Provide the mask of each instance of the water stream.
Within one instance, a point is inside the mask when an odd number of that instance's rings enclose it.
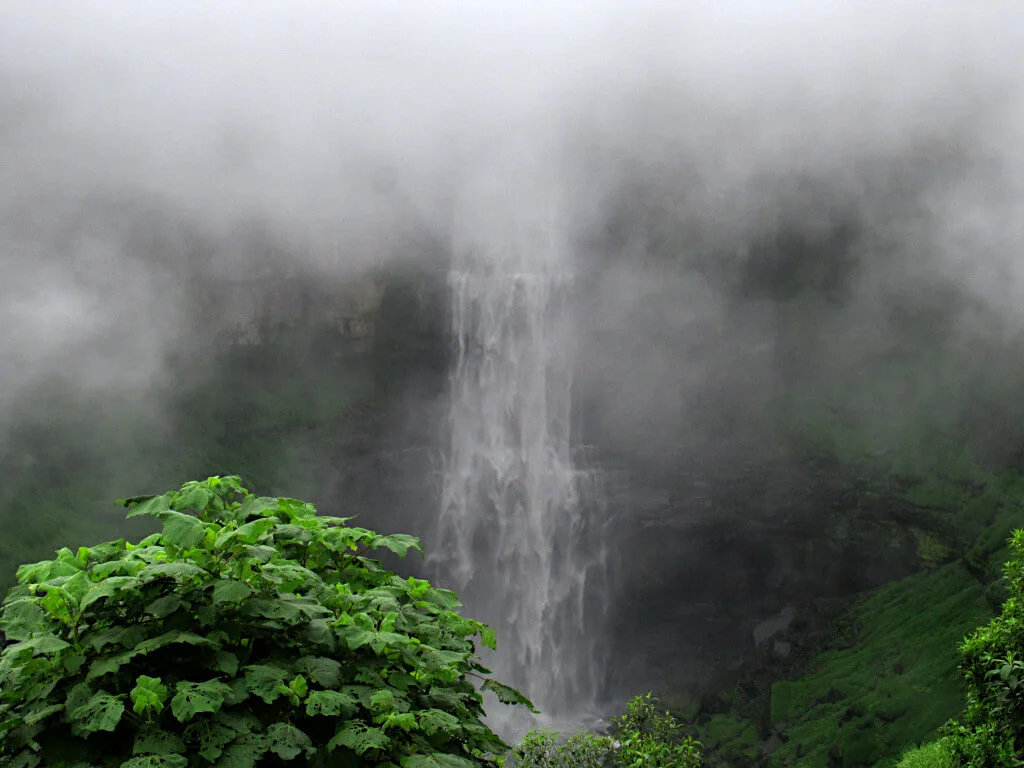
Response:
[[[521,688],[544,713],[539,725],[573,727],[595,715],[604,668],[601,644],[606,565],[598,474],[575,465],[571,441],[572,350],[568,308],[573,283],[563,255],[541,216],[525,227],[512,227],[499,242],[473,242],[458,250],[449,280],[453,353],[450,376],[449,436],[439,520],[440,570],[443,580],[461,593],[468,614],[488,622],[498,633],[498,651],[484,658],[498,679]],[[489,722],[509,739],[534,723],[495,702],[488,701]]]

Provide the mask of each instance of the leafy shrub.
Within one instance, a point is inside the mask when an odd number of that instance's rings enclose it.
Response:
[[[475,637],[493,649],[495,636],[484,624],[459,615],[456,594],[415,578],[402,579],[366,554],[383,547],[401,556],[420,546],[416,538],[346,526],[347,518],[320,516],[310,504],[287,498],[257,498],[241,487],[237,476],[187,483],[178,491],[126,500],[130,516],[153,515],[163,528],[136,545],[121,539],[76,551],[61,549],[53,560],[22,566],[0,612],[0,630],[7,637],[0,658],[0,763],[7,768],[107,768],[175,768],[377,764],[413,768],[469,768],[509,749],[482,721],[482,697],[469,678],[475,678],[504,702],[531,705],[516,691],[488,678],[476,655]]]
[[[613,739],[581,730],[562,744],[558,745],[558,733],[552,730],[531,729],[506,759],[503,768],[610,768],[617,764]]]
[[[504,768],[699,768],[704,764],[701,755],[702,745],[683,733],[680,725],[670,713],[659,709],[660,702],[649,693],[644,696],[636,696],[628,703],[624,713],[613,719],[613,738],[598,735],[582,730],[559,746],[557,733],[551,730],[530,730],[506,759]]]
[[[703,763],[701,755],[702,745],[689,736],[683,734],[679,723],[669,712],[659,709],[660,702],[648,693],[644,696],[636,696],[628,704],[625,713],[613,719],[613,734],[619,743],[618,762],[624,768],[699,768]]]
[[[1003,604],[1001,614],[964,640],[960,647],[961,657],[960,669],[967,683],[967,704],[961,721],[947,724],[945,733],[954,764],[971,768],[1005,768],[1024,764],[1024,637],[1024,530],[1016,530],[1010,539],[1011,559],[1004,568],[1009,597]]]

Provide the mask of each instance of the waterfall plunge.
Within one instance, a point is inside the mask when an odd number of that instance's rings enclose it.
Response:
[[[537,211],[535,198],[525,210],[521,200],[492,200],[488,211],[515,219],[508,227],[492,227],[483,243],[477,237],[458,244],[450,278],[452,357],[450,380],[450,441],[445,465],[439,524],[440,579],[460,591],[468,614],[485,621],[497,631],[499,648],[485,659],[497,678],[521,688],[542,711],[542,724],[573,728],[595,714],[603,668],[599,627],[604,610],[605,544],[600,529],[600,498],[595,474],[575,467],[570,443],[571,359],[566,312],[571,284],[564,250],[557,242],[550,209],[531,217],[524,210]],[[492,723],[511,738],[534,723],[496,704],[488,708]]]

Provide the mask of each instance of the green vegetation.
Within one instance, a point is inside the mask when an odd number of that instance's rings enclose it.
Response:
[[[670,713],[661,709],[661,702],[649,693],[644,696],[636,696],[628,703],[624,713],[614,718],[611,737],[601,736],[582,730],[559,745],[557,733],[551,730],[531,730],[505,759],[503,768],[700,768],[703,764],[701,753],[702,745],[682,732],[682,727]]]
[[[1012,557],[1005,565],[1006,584],[1009,594],[999,615],[965,639],[960,647],[962,658],[960,668],[967,683],[967,705],[960,722],[950,723],[946,729],[946,743],[957,765],[967,768],[1004,768],[1024,763],[1024,636],[1024,530],[1016,530],[1010,540]]]
[[[402,557],[419,542],[408,535],[385,536],[346,525],[348,519],[318,515],[312,505],[289,498],[257,498],[241,487],[238,477],[211,478],[162,495],[128,499],[129,516],[151,515],[163,528],[135,545],[120,538],[91,548],[61,549],[55,559],[22,566],[0,613],[0,627],[8,643],[0,655],[0,762],[11,768],[185,768],[214,765],[223,768],[284,765],[389,765],[407,768],[466,768],[495,760],[508,748],[482,721],[482,690],[492,690],[502,702],[533,706],[518,692],[491,679],[477,657],[474,638],[494,649],[495,636],[485,625],[459,615],[457,596],[419,579],[398,577],[366,554],[382,547]]]
[[[982,587],[961,564],[952,563],[932,571],[921,572],[877,590],[855,604],[845,621],[846,631],[835,641],[834,646],[810,662],[809,673],[797,681],[776,681],[771,688],[771,723],[784,724],[788,739],[772,756],[776,765],[827,766],[832,762],[843,766],[870,765],[906,746],[933,736],[937,727],[962,708],[962,686],[956,676],[956,643],[991,615]]]
[[[910,749],[904,752],[900,760],[897,764],[897,768],[954,768],[954,764],[945,742],[940,740],[925,745],[917,748]]]

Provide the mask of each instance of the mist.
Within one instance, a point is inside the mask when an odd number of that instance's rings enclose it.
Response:
[[[175,476],[165,447],[176,440],[201,453],[207,434],[183,427],[180,415],[201,382],[226,381],[214,340],[277,306],[292,280],[305,298],[355,291],[370,277],[425,274],[440,285],[453,259],[475,246],[499,253],[531,227],[543,228],[574,288],[561,338],[573,361],[573,440],[596,449],[596,463],[684,496],[695,471],[755,463],[800,467],[813,418],[842,432],[846,449],[879,457],[898,450],[924,461],[936,435],[952,436],[998,467],[1024,462],[1024,409],[1018,404],[1024,319],[1018,297],[1024,285],[1024,9],[1014,3],[842,2],[552,3],[116,3],[62,1],[7,4],[0,15],[0,461],[11,478],[8,501],[31,476],[103,503]],[[407,370],[376,427],[389,456],[443,445],[443,362],[401,356],[391,336],[377,357]],[[338,488],[364,502],[345,477],[389,467],[383,449],[344,469],[325,456],[293,487],[259,489],[337,503]],[[296,344],[289,374],[272,381],[301,392],[350,387],[369,399],[380,385],[357,371],[342,382],[316,377],[325,362]],[[366,522],[425,534],[433,522],[430,457],[406,497],[417,502]],[[423,334],[444,355],[445,302],[424,300]],[[309,463],[313,437],[280,446],[280,462]],[[271,379],[238,377],[265,411]],[[402,288],[381,300],[397,314],[421,291]],[[55,517],[35,545],[60,537],[62,521]],[[782,497],[800,482],[778,474]],[[359,486],[402,480],[386,473]]]

